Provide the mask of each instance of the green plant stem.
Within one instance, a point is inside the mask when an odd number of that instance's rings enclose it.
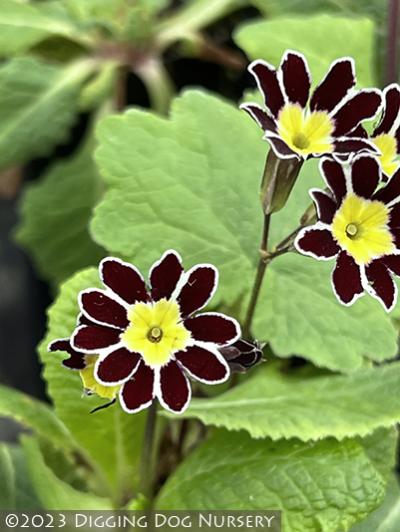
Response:
[[[263,256],[267,254],[269,232],[270,224],[271,214],[265,214],[264,219],[263,232],[261,241],[260,250],[261,256],[259,260],[257,271],[248,308],[243,328],[243,337],[249,337],[251,326],[264,277],[267,266],[269,262],[265,260]]]
[[[398,39],[399,29],[400,7],[400,0],[388,0],[387,30],[387,51],[386,58],[387,56],[386,69],[386,85],[398,81]]]
[[[135,72],[142,80],[145,85],[148,92],[152,108],[161,114],[166,115],[169,110],[171,101],[175,93],[175,89],[169,75],[162,62],[158,57],[149,57],[135,67]]]
[[[154,473],[153,460],[155,437],[155,433],[157,414],[157,402],[155,399],[149,409],[148,408],[145,430],[143,439],[142,452],[140,467],[140,493],[150,500],[152,500],[154,484]]]

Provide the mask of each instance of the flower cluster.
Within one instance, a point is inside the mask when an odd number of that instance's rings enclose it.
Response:
[[[200,264],[184,272],[180,256],[174,251],[168,251],[151,267],[148,285],[135,267],[116,258],[106,258],[100,264],[100,277],[106,289],[87,289],[79,294],[80,314],[77,327],[70,339],[55,340],[48,348],[53,351],[65,351],[71,355],[63,364],[69,368],[79,370],[85,387],[89,392],[111,399],[118,395],[122,408],[129,413],[137,412],[147,407],[157,398],[163,407],[175,413],[181,413],[188,407],[192,390],[187,376],[206,384],[216,384],[227,381],[231,369],[219,350],[236,342],[240,336],[240,325],[233,319],[223,314],[213,312],[195,313],[208,304],[214,293],[219,279],[216,268],[209,264]]]
[[[302,161],[312,157],[323,157],[319,168],[328,189],[310,191],[317,213],[317,223],[302,229],[298,234],[294,244],[298,252],[322,260],[337,259],[332,276],[333,289],[339,301],[345,305],[350,305],[366,292],[379,300],[387,311],[393,310],[397,297],[397,288],[392,275],[400,275],[400,164],[397,159],[400,149],[400,88],[396,83],[387,87],[382,94],[376,89],[353,91],[356,82],[352,58],[340,58],[332,64],[326,76],[311,94],[311,78],[305,58],[300,54],[289,51],[285,55],[278,70],[263,61],[254,61],[249,67],[264,98],[265,110],[254,102],[241,105],[265,132],[264,138],[269,142],[276,157],[282,160],[295,158]],[[382,107],[380,120],[369,135],[361,122],[375,117]]]

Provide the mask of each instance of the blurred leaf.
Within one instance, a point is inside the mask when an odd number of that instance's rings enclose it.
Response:
[[[52,66],[31,58],[17,58],[0,67],[0,168],[5,168],[13,164],[25,162],[34,156],[48,154],[55,145],[65,140],[77,113],[77,100],[81,85],[85,79],[90,75],[94,67],[93,62],[88,60],[74,63],[65,68]]]
[[[98,262],[104,255],[104,251],[91,240],[87,226],[93,209],[101,194],[102,184],[92,157],[95,142],[90,134],[85,144],[78,153],[69,159],[56,163],[39,181],[27,186],[21,204],[21,219],[17,233],[17,239],[31,254],[42,276],[54,283],[60,282],[78,270]]]
[[[365,520],[351,528],[351,532],[398,532],[400,525],[400,489],[398,479],[393,475],[388,487],[386,497],[382,505]]]
[[[5,417],[9,417],[26,427],[34,431],[43,437],[51,440],[57,445],[61,447],[72,446],[71,436],[66,428],[63,424],[57,417],[49,406],[17,390],[0,385],[0,416]]]
[[[129,415],[123,412],[118,404],[90,415],[92,409],[106,402],[102,398],[82,396],[82,384],[78,372],[71,371],[62,366],[61,361],[68,356],[47,352],[47,344],[55,339],[69,337],[76,325],[76,321],[79,310],[77,300],[78,293],[84,288],[100,286],[97,269],[87,269],[76,275],[61,286],[60,295],[49,311],[48,335],[40,347],[40,357],[45,366],[44,375],[48,385],[48,392],[54,401],[56,413],[65,424],[78,442],[111,485],[116,498],[129,495],[136,485],[138,464],[140,457],[145,414]]]
[[[111,95],[118,73],[118,66],[114,63],[104,63],[102,69],[91,79],[84,86],[81,93],[79,103],[80,110],[85,111],[89,111],[99,106]]]
[[[209,399],[193,399],[189,409],[181,416],[197,418],[207,425],[213,425],[231,430],[247,430],[252,437],[259,438],[268,436],[274,440],[297,437],[303,441],[320,439],[331,435],[340,440],[346,437],[365,436],[382,427],[391,427],[400,421],[400,398],[396,392],[400,387],[400,363],[394,363],[383,367],[365,369],[348,376],[323,376],[308,378],[278,372],[267,364],[258,374],[231,390],[215,398]]]
[[[4,444],[0,444],[0,477],[1,481],[0,504],[0,510],[11,509],[15,507],[16,498],[15,489],[15,472],[8,446]]]
[[[59,9],[55,10],[45,3],[32,5],[32,3],[22,2],[15,0],[0,0],[0,56],[6,56],[23,52],[51,35],[59,35],[87,44],[88,40],[85,35],[63,11]]]
[[[50,468],[46,464],[37,441],[33,438],[23,437],[23,446],[28,466],[30,478],[36,493],[41,503],[45,509],[52,510],[112,510],[112,504],[110,500],[98,497],[92,494],[76,490],[58,478]]]
[[[186,460],[169,479],[162,489],[154,507],[158,510],[224,510],[253,510],[269,508],[282,510],[283,529],[287,532],[297,531],[333,532],[346,529],[353,523],[363,518],[376,508],[383,499],[385,490],[384,481],[366,455],[361,445],[353,440],[346,440],[340,443],[331,438],[312,444],[303,444],[295,440],[274,442],[268,440],[254,440],[244,433],[229,432],[220,430],[191,455]]]
[[[387,479],[393,474],[397,461],[398,433],[397,428],[393,427],[389,429],[378,429],[372,434],[364,438],[359,440],[364,447],[369,457],[383,477]]]
[[[240,305],[241,317],[255,276],[262,219],[258,196],[259,184],[266,153],[266,143],[262,141],[259,129],[244,113],[215,97],[196,91],[189,91],[174,101],[171,119],[165,120],[151,113],[136,110],[102,120],[98,130],[100,145],[96,158],[109,189],[95,210],[91,228],[95,240],[110,252],[132,260],[143,272],[167,249],[173,247],[183,255],[186,268],[200,262],[212,262],[220,270],[220,285],[212,303],[228,306]],[[389,318],[377,302],[368,297],[360,300],[350,309],[337,303],[330,284],[330,269],[334,266],[305,257],[288,255],[275,260],[269,268],[264,289],[257,308],[254,333],[261,340],[268,340],[277,356],[301,355],[320,366],[348,372],[363,366],[363,357],[380,360],[394,357],[397,351],[397,333]],[[306,164],[288,206],[273,218],[271,241],[275,242],[286,236],[298,225],[298,219],[309,203],[308,189],[317,185],[323,186],[315,164]]]
[[[368,2],[360,2],[353,0],[307,0],[306,2],[303,0],[251,0],[252,4],[259,8],[261,12],[268,16],[276,16],[280,14],[291,13],[309,13],[313,14],[317,11],[329,11],[350,14],[355,14],[381,16],[385,10],[385,2],[382,0],[368,0]]]
[[[357,78],[360,86],[372,86],[377,82],[373,73],[374,45],[374,24],[370,19],[364,18],[357,19],[334,16],[326,14],[317,14],[312,16],[296,17],[279,17],[268,20],[246,23],[237,30],[234,36],[234,40],[246,53],[251,60],[261,58],[278,67],[285,49],[293,49],[304,53],[308,60],[313,77],[314,83],[318,83],[325,75],[331,62],[341,56],[351,56],[355,59]]]

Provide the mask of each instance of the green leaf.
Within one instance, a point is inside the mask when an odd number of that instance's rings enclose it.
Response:
[[[50,440],[57,446],[64,447],[73,445],[71,436],[66,428],[48,405],[17,390],[0,385],[0,416],[5,417],[10,417],[27,428],[32,430],[41,436]]]
[[[369,457],[383,477],[386,479],[390,478],[396,466],[397,460],[398,434],[397,428],[393,427],[389,429],[378,429],[372,434],[364,438],[359,440],[364,447]]]
[[[60,282],[82,268],[95,264],[104,256],[104,251],[92,241],[87,228],[93,208],[101,194],[102,184],[92,157],[94,142],[90,136],[85,144],[77,154],[69,159],[55,164],[39,181],[27,186],[22,199],[20,223],[17,232],[17,241],[25,247],[31,254],[41,275],[54,283]]]
[[[0,507],[1,510],[7,509],[11,509],[15,507],[15,473],[12,460],[8,446],[4,444],[0,444],[0,474],[1,484]]]
[[[98,497],[93,494],[79,491],[69,485],[58,478],[51,469],[47,466],[43,455],[42,455],[38,441],[32,438],[23,437],[23,446],[24,449],[31,481],[40,502],[46,510],[112,510],[112,505],[111,501],[105,498]]]
[[[0,0],[0,56],[6,56],[23,52],[27,50],[49,36],[56,35],[63,36],[85,44],[89,41],[69,17],[59,9],[55,10],[44,3],[34,5],[14,0]]]
[[[240,27],[234,35],[235,42],[243,49],[250,59],[264,59],[278,67],[285,49],[294,49],[305,54],[309,63],[314,82],[319,82],[325,75],[330,63],[339,57],[352,56],[356,62],[356,70],[358,82],[362,86],[372,86],[375,82],[373,71],[374,45],[374,24],[369,18],[349,18],[324,14],[316,14],[309,16],[288,16],[247,23]]]
[[[78,293],[84,288],[100,286],[97,269],[87,269],[76,275],[61,286],[60,295],[49,311],[49,324],[46,338],[39,348],[41,359],[44,365],[44,376],[48,386],[48,392],[54,402],[56,413],[110,484],[117,498],[126,496],[132,493],[137,481],[137,473],[142,441],[145,414],[129,415],[123,412],[118,404],[94,414],[89,414],[92,409],[107,402],[95,397],[82,397],[82,384],[78,372],[71,371],[62,366],[61,361],[68,356],[47,352],[47,345],[55,339],[69,337],[76,326],[76,321],[79,311],[77,300]]]
[[[94,69],[94,63],[90,60],[73,63],[67,67],[49,65],[32,58],[17,58],[9,62],[0,68],[0,121],[2,125],[0,133],[0,169],[19,163],[25,162],[34,156],[47,154],[58,143],[65,139],[77,113],[77,101],[81,85]]]
[[[398,532],[400,523],[400,489],[398,479],[393,476],[387,490],[386,497],[382,505],[365,520],[357,524],[351,528],[351,532]]]
[[[180,509],[191,510],[253,510],[270,508],[282,510],[283,529],[287,532],[297,531],[333,532],[346,529],[353,523],[360,520],[377,507],[384,497],[384,481],[366,455],[361,445],[353,440],[346,440],[340,443],[332,439],[323,440],[313,444],[303,444],[295,440],[275,442],[268,440],[253,440],[243,432],[237,433],[219,431],[189,456],[170,478],[162,489],[155,506],[158,510]]]
[[[244,113],[219,99],[198,91],[189,91],[174,101],[170,120],[163,119],[151,113],[135,110],[116,117],[110,117],[101,122],[98,131],[100,145],[96,158],[109,189],[95,210],[91,228],[95,240],[108,251],[133,261],[144,272],[166,249],[174,248],[182,254],[186,268],[200,262],[213,262],[220,270],[220,284],[212,305],[239,306],[238,319],[243,317],[248,295],[255,277],[262,220],[259,198],[259,182],[265,160],[266,143],[262,141],[259,129]],[[359,301],[350,309],[337,303],[330,284],[330,270],[334,266],[296,255],[280,257],[268,267],[266,283],[257,308],[254,331],[259,340],[268,340],[277,356],[300,355],[323,367],[349,372],[362,366],[364,356],[379,361],[394,357],[397,351],[397,332],[378,302],[366,297]],[[308,189],[316,185],[323,186],[316,164],[306,163],[288,206],[272,219],[271,242],[276,242],[289,234],[298,224],[298,219],[309,204]]]
[[[182,416],[200,419],[203,423],[233,430],[246,430],[254,438],[270,437],[275,440],[283,438],[298,438],[304,441],[320,439],[331,435],[340,440],[346,437],[365,436],[382,427],[391,427],[400,421],[400,398],[397,391],[400,387],[400,363],[395,363],[382,367],[361,370],[351,375],[320,376],[308,378],[279,372],[266,364],[257,375],[231,390],[219,396],[209,399],[193,399],[189,408]]]

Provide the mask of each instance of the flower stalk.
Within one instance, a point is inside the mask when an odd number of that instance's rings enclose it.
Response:
[[[147,414],[145,430],[143,439],[142,452],[140,467],[140,478],[139,489],[140,493],[146,497],[151,503],[153,495],[154,485],[154,471],[153,458],[155,450],[156,423],[157,417],[157,402],[153,402],[149,408]]]

